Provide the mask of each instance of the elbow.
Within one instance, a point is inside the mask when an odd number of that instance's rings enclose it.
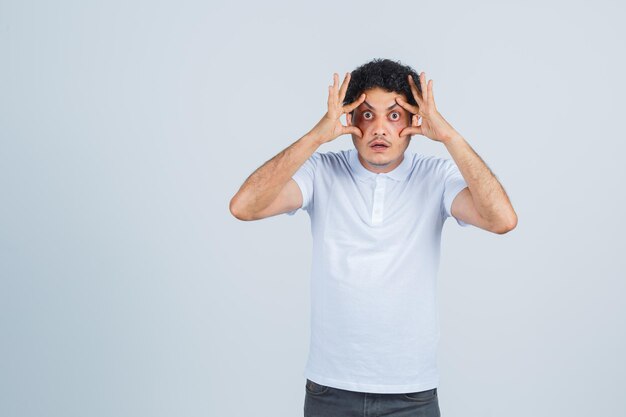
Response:
[[[491,230],[497,234],[501,234],[501,235],[509,232],[514,229],[517,225],[518,220],[517,216],[514,212],[513,215],[509,218],[504,221],[501,222]]]
[[[230,201],[229,206],[229,210],[232,215],[237,219],[243,221],[248,221],[253,219],[245,213],[239,206],[237,203],[237,196],[234,196]]]

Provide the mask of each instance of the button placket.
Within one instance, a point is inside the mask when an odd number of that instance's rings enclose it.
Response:
[[[386,181],[386,177],[382,176],[379,173],[376,177],[376,186],[375,186],[373,203],[371,220],[372,224],[378,224],[382,222],[384,215],[383,209],[384,207],[384,202]]]

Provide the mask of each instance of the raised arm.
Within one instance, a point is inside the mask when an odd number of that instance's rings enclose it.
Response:
[[[338,82],[338,74],[334,73],[333,78],[333,85],[329,86],[328,111],[312,130],[265,163],[250,175],[230,201],[229,211],[239,220],[257,220],[296,209],[302,206],[302,194],[297,184],[291,179],[294,174],[315,151],[322,144],[333,140],[342,134],[355,134],[361,138],[362,134],[359,128],[351,125],[350,112],[365,100],[365,93],[351,104],[342,106],[350,78],[350,73],[347,73],[339,89]],[[347,126],[342,125],[340,118],[343,113],[347,113]]]
[[[398,103],[413,114],[412,125],[401,131],[400,136],[407,134],[419,134],[444,144],[448,150],[467,184],[468,188],[460,191],[453,201],[450,210],[453,217],[464,222],[494,233],[503,234],[515,228],[518,220],[517,215],[502,185],[481,158],[465,140],[443,117],[437,109],[433,93],[433,80],[426,82],[426,76],[423,71],[419,76],[420,88],[409,74],[407,78],[414,97],[418,105],[414,106],[401,99],[397,99]],[[418,126],[418,116],[422,118],[422,123]]]
[[[239,220],[256,220],[293,210],[300,207],[302,203],[302,196],[298,186],[291,178],[299,168],[315,151],[319,145],[319,139],[310,132],[301,138],[268,161],[250,175],[230,201],[230,212]],[[289,181],[294,183],[289,185]]]

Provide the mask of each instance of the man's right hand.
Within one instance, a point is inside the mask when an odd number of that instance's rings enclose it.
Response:
[[[363,93],[356,101],[344,106],[342,105],[347,89],[350,80],[351,74],[347,72],[340,88],[338,88],[338,73],[333,73],[333,85],[329,86],[328,107],[327,112],[310,132],[319,139],[320,144],[332,141],[339,136],[345,134],[353,134],[361,138],[362,134],[361,130],[357,127],[352,125],[351,121],[350,112],[364,102],[367,94]],[[346,118],[348,126],[342,125],[340,118],[343,113],[347,114]]]

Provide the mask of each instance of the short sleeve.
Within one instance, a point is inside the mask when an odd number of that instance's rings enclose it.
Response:
[[[312,203],[313,195],[315,173],[321,157],[321,152],[314,152],[293,175],[292,178],[300,188],[303,202],[301,207],[286,213],[288,215],[294,215],[300,208],[309,212]]]
[[[454,161],[450,159],[444,159],[444,188],[442,200],[443,208],[444,220],[448,217],[452,216],[451,211],[452,202],[459,192],[468,186],[460,171]],[[465,227],[471,225],[455,218],[455,219],[459,225]]]

